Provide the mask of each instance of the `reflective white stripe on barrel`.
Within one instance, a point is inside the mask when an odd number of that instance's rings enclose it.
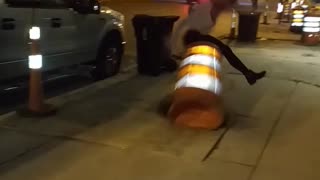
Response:
[[[220,72],[221,68],[219,61],[219,60],[214,57],[208,55],[196,54],[194,55],[192,55],[183,60],[180,67],[181,67],[192,64],[202,65],[210,67],[219,72]]]
[[[187,75],[180,79],[176,84],[176,85],[175,89],[183,87],[190,87],[197,88],[210,91],[216,94],[220,94],[221,92],[221,85],[220,80],[211,76],[207,75],[198,75],[195,74],[191,75]]]
[[[304,27],[303,30],[304,32],[308,32],[313,33],[320,32],[320,28]]]
[[[315,33],[320,32],[320,17],[319,17],[308,16],[304,18],[303,32],[311,33]]]
[[[218,49],[212,46],[208,45],[198,45],[191,47],[187,50],[187,54],[186,58],[182,61],[178,75],[178,80],[175,88],[181,88],[188,87],[197,88],[209,91],[215,94],[220,94],[221,90],[221,83],[219,77],[219,72],[221,69],[220,58],[222,58],[221,54]]]
[[[293,18],[297,19],[301,19],[305,16],[302,14],[295,14],[294,13]]]
[[[307,16],[309,17],[305,17],[304,20],[305,21],[309,21],[307,22],[312,21],[320,21],[320,17],[313,17]]]
[[[295,22],[291,24],[293,25],[291,26],[303,26],[303,22]]]
[[[320,27],[320,22],[305,22],[304,25],[306,27]]]

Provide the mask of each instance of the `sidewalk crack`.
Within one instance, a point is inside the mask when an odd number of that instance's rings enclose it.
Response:
[[[268,78],[277,80],[281,80],[297,83],[297,84],[299,83],[307,85],[313,86],[317,88],[320,88],[320,84],[310,82],[303,80],[296,79],[292,78],[283,78],[275,76],[267,76],[264,78]],[[241,73],[235,72],[227,72],[227,74],[231,75],[235,75],[244,76]]]
[[[266,140],[262,150],[259,155],[257,159],[256,164],[251,171],[249,177],[248,175],[248,180],[252,180],[253,176],[256,171],[257,167],[258,168],[262,158],[268,146],[271,141],[274,132],[285,112],[287,108],[290,103],[293,96],[298,86],[298,83],[296,83],[294,87],[290,93],[290,94],[287,99],[285,104],[281,109],[280,113],[277,118],[272,127],[268,135],[267,140]]]
[[[251,168],[255,167],[255,165],[243,163],[235,161],[226,160],[222,159],[216,159],[214,160],[220,161],[226,163],[234,164],[247,167]]]
[[[229,119],[229,122],[227,122],[228,120],[227,118],[225,128],[223,130],[221,134],[215,142],[211,148],[208,152],[204,157],[202,160],[202,162],[206,161],[213,153],[216,149],[218,149],[219,146],[221,142],[227,133],[234,124],[237,121]]]
[[[104,143],[93,141],[80,138],[66,135],[52,134],[48,134],[39,132],[35,132],[27,130],[20,129],[9,127],[11,126],[0,126],[0,128],[13,131],[20,133],[36,136],[40,136],[45,137],[54,138],[62,140],[78,142],[85,144],[94,145],[102,147],[108,147],[115,148],[120,150],[124,150],[127,148],[124,148],[116,146],[111,145],[107,143]]]
[[[9,163],[13,161],[17,160],[22,157],[28,154],[41,148],[47,144],[51,143],[51,141],[47,141],[47,142],[42,143],[36,146],[32,147],[28,149],[23,152],[22,152],[11,158],[2,162],[0,162],[0,167],[4,167],[5,166]]]

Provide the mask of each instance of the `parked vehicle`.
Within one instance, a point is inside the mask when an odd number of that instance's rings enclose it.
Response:
[[[0,0],[0,81],[23,76],[28,74],[28,58],[30,51],[28,35],[28,31],[31,26],[38,26],[41,30],[40,46],[43,57],[43,71],[47,71],[61,68],[67,66],[77,64],[86,64],[95,65],[95,69],[92,73],[94,77],[98,80],[114,75],[119,71],[121,60],[124,50],[123,28],[124,20],[124,16],[120,13],[107,7],[101,6],[99,2],[95,0],[43,0],[39,1],[35,0]]]

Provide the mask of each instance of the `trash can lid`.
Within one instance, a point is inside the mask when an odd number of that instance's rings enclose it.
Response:
[[[181,17],[178,16],[158,16],[157,19],[158,21],[163,22],[168,22],[172,23],[176,21]]]
[[[260,16],[261,14],[261,12],[253,11],[238,11],[239,15],[240,16]]]
[[[143,14],[139,14],[135,15],[132,19],[132,22],[135,24],[149,24],[153,22],[154,21],[154,17],[149,15]]]

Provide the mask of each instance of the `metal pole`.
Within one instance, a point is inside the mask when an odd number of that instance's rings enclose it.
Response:
[[[269,4],[267,0],[266,2],[265,9],[263,17],[263,21],[262,24],[268,25],[269,23],[268,22],[268,18]]]
[[[237,15],[235,9],[232,9],[231,25],[231,27],[229,37],[230,39],[234,39],[235,37],[236,27]]]

